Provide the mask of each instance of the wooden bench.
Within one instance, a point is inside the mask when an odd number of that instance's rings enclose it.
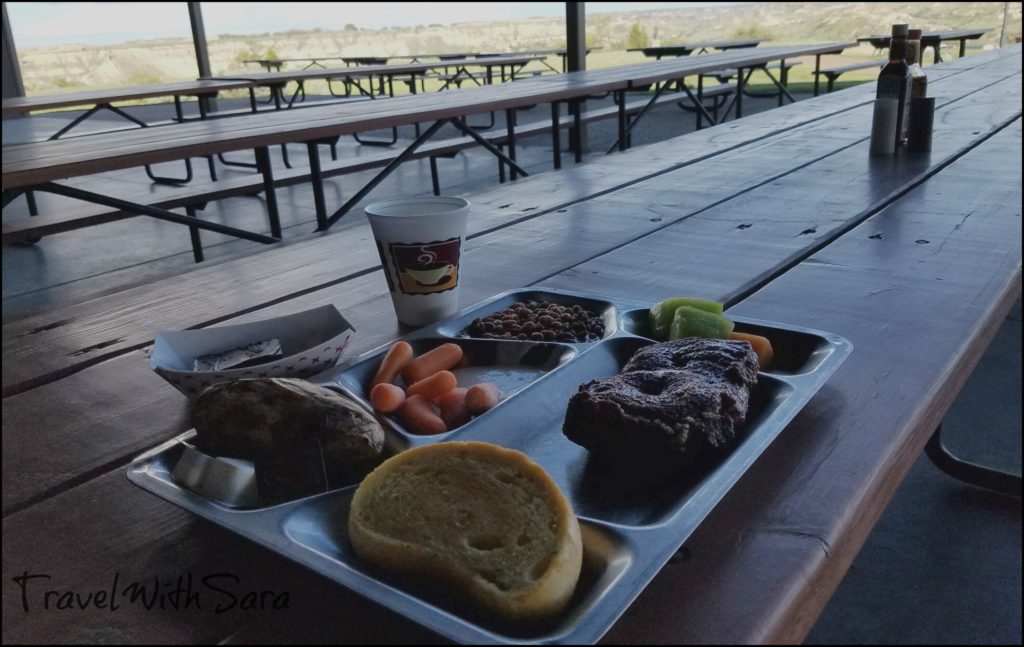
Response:
[[[2,240],[4,244],[34,243],[43,236],[80,229],[133,217],[140,215],[129,210],[75,202],[47,214],[22,218],[2,224]],[[133,202],[148,204],[162,209],[185,208],[188,215],[195,217],[195,211],[204,209],[207,203],[232,197],[258,194],[264,190],[263,178],[256,175],[216,181],[194,182],[177,193],[154,201],[149,186],[141,187],[138,194],[124,198]],[[440,194],[440,181],[436,158],[453,158],[459,152],[478,144],[472,137],[464,136],[426,143],[411,155],[411,159],[429,158],[434,194]],[[321,170],[322,177],[331,177],[384,167],[398,157],[401,151],[384,149],[378,154],[362,155],[356,159],[325,164]],[[311,180],[308,168],[287,169],[275,174],[275,186],[280,187],[302,184]],[[550,121],[543,120],[516,126],[515,138],[543,135],[551,130]],[[613,118],[618,114],[618,106],[614,105],[584,112],[580,121],[587,123]],[[735,91],[735,86],[723,85],[704,90],[704,100],[711,99],[716,116],[720,100]],[[507,130],[503,127],[479,133],[497,147],[505,145],[508,140]],[[203,261],[203,250],[197,229],[191,229],[194,258],[198,262]],[[681,92],[658,97],[656,104],[679,103],[689,100]],[[649,102],[647,98],[627,103],[625,111],[629,115],[638,114]],[[573,124],[572,115],[565,115],[559,119],[559,128],[570,128]],[[504,165],[499,164],[499,176],[504,182]]]
[[[856,70],[872,68],[880,68],[885,63],[881,61],[864,61],[866,62],[856,63],[838,67],[826,69],[816,70],[813,74],[818,75],[825,76],[827,80],[827,92],[833,92],[834,84],[838,77],[847,72]],[[817,95],[818,86],[816,85],[815,95]]]

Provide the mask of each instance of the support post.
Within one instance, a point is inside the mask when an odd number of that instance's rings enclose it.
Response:
[[[586,67],[585,18],[584,2],[566,2],[567,72],[584,71]],[[570,141],[574,147],[574,152],[578,161],[581,157],[583,151],[587,148],[587,140],[585,126],[577,120],[570,135]],[[572,104],[574,111],[574,116],[585,109],[585,101]]]
[[[6,7],[6,3],[2,4],[2,48],[0,66],[2,66],[2,97],[5,99],[25,96],[21,73]]]
[[[553,165],[554,169],[561,169],[561,148],[559,103],[556,101],[552,101],[551,106],[552,138],[552,143]]]
[[[1006,31],[1008,16],[1009,2],[1004,2],[1004,11],[1001,30],[1000,37],[999,47],[1001,48],[1005,47],[1006,37]],[[4,15],[5,23],[6,21],[6,11]]]
[[[203,78],[212,76],[203,20],[199,2],[187,2],[199,76]],[[202,103],[206,112],[217,111],[216,100],[208,96],[198,97],[198,101]]]

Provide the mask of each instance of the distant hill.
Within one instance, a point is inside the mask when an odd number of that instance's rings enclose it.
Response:
[[[714,8],[629,12],[607,16],[607,31],[600,34],[601,45],[608,46],[625,36],[633,22],[638,22],[652,38],[653,44],[666,44],[674,41],[699,38],[766,37],[780,41],[828,41],[845,40],[877,33],[889,33],[892,23],[904,22],[928,31],[983,27],[993,28],[981,42],[998,45],[1004,2],[954,2],[896,3],[853,2],[840,3],[780,2],[776,3],[754,3]],[[1021,37],[1021,3],[1010,3],[1008,33]],[[595,15],[588,19],[588,31],[596,38],[605,16]]]
[[[980,27],[993,28],[978,44],[998,45],[1003,15],[1003,2],[851,3],[754,3],[712,8],[672,9],[589,15],[586,35],[589,44],[603,47],[605,52],[626,49],[632,32],[656,45],[688,40],[746,37],[765,37],[781,43],[850,40],[860,36],[888,32],[892,23],[903,22],[929,30]],[[377,29],[338,28],[249,35],[224,35],[208,39],[211,63],[215,76],[258,69],[242,61],[253,58],[293,58],[316,56],[394,55],[467,51],[507,51],[565,46],[564,22],[559,19],[537,18],[510,22],[484,22]],[[132,85],[196,78],[196,66],[190,38],[130,42],[106,46],[73,45],[19,48],[19,58],[27,95],[46,94],[87,88]],[[1021,33],[1021,3],[1009,4],[1008,42],[1019,41]],[[612,57],[606,57],[607,64],[620,64]]]

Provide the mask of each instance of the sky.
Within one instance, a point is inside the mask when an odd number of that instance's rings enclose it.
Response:
[[[564,2],[287,2],[201,2],[207,36],[214,36],[225,33],[246,34],[295,29],[341,29],[349,22],[361,28],[374,28],[488,20],[517,20],[534,17],[564,17]],[[113,44],[128,40],[191,36],[186,2],[6,2],[15,44],[22,47],[76,43],[91,44]],[[737,4],[728,2],[586,2],[586,14],[591,14],[664,8],[707,7]]]

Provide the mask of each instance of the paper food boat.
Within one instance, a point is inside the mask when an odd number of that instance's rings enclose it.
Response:
[[[241,378],[276,377],[308,377],[334,366],[342,357],[356,331],[332,304],[290,315],[250,323],[157,334],[150,358],[151,368],[158,374],[190,399],[194,399],[207,387],[213,384]],[[279,340],[283,356],[255,366],[215,371],[193,371],[196,357],[219,353],[271,338]]]

